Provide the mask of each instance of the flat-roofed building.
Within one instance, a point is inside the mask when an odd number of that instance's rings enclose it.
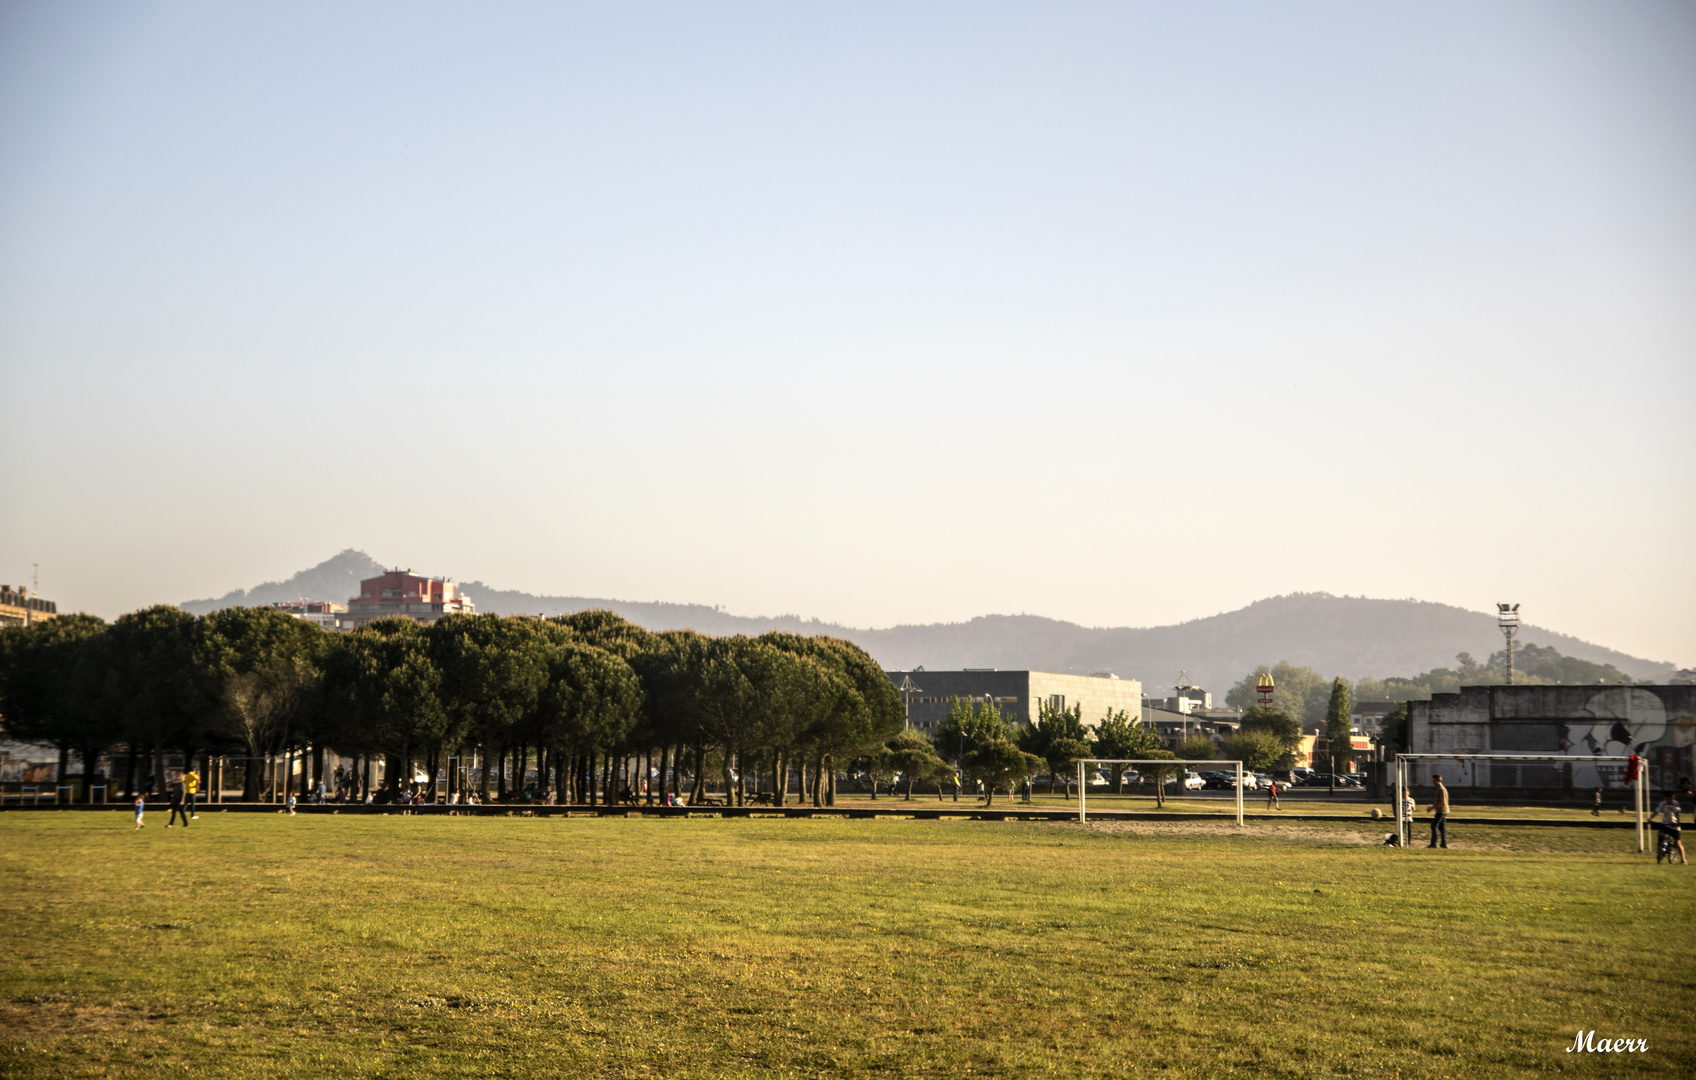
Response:
[[[1409,701],[1408,751],[1412,753],[1550,755],[1560,759],[1552,762],[1413,762],[1410,780],[1423,788],[1434,774],[1442,774],[1450,786],[1553,791],[1589,791],[1598,787],[1621,788],[1627,783],[1628,764],[1617,761],[1599,762],[1590,758],[1641,755],[1653,791],[1678,787],[1696,772],[1696,686],[1679,684],[1654,685],[1560,684],[1463,686],[1457,693],[1434,693],[1429,701]]]
[[[271,607],[301,620],[311,622],[325,629],[336,629],[338,624],[338,617],[348,612],[348,606],[330,601],[297,600],[291,601],[273,602]]]
[[[375,619],[402,616],[426,624],[433,623],[448,614],[474,614],[474,603],[458,591],[457,585],[452,579],[418,576],[407,570],[396,569],[362,581],[360,595],[349,599],[346,612],[336,617],[336,625],[343,630],[356,629]]]
[[[27,587],[14,588],[9,585],[0,585],[0,626],[26,626],[56,618],[56,603],[44,600],[32,594]]]
[[[1063,709],[1081,707],[1083,724],[1094,727],[1111,711],[1124,711],[1133,722],[1139,721],[1142,713],[1142,683],[1135,679],[1123,679],[1109,672],[1081,675],[1022,670],[966,669],[951,671],[886,671],[896,688],[917,687],[903,691],[910,727],[930,735],[940,728],[956,698],[967,704],[993,703],[1015,725],[1034,725],[1044,703]]]

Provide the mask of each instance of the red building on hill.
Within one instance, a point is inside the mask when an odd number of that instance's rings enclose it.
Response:
[[[452,579],[423,577],[406,570],[396,569],[361,582],[361,595],[349,599],[347,612],[336,617],[339,629],[353,630],[375,619],[397,616],[404,616],[426,624],[433,623],[445,615],[455,613],[474,614],[474,603],[458,591],[456,583]]]

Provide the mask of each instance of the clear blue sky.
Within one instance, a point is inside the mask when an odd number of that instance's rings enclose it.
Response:
[[[1210,4],[919,3],[285,4],[7,3],[0,7],[0,489],[0,581],[23,581],[38,561],[46,596],[107,615],[280,578],[349,546],[424,571],[543,592],[717,603],[742,614],[793,612],[868,626],[1023,611],[1111,626],[1178,622],[1295,589],[1524,607],[1529,620],[1657,659],[1696,663],[1696,8],[1687,3]]]

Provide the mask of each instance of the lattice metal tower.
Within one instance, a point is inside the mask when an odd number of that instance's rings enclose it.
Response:
[[[1516,633],[1520,625],[1519,604],[1498,603],[1498,625],[1506,639],[1507,683],[1514,686],[1515,680],[1514,647]]]

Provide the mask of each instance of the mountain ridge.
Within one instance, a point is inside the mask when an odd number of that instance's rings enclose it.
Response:
[[[1451,663],[1462,650],[1483,659],[1503,645],[1493,615],[1435,602],[1297,593],[1264,598],[1232,611],[1155,627],[1090,627],[1037,615],[983,615],[963,622],[897,625],[885,628],[859,628],[793,615],[741,617],[708,605],[540,595],[469,581],[460,586],[482,612],[552,616],[593,608],[607,609],[652,630],[686,628],[712,635],[775,631],[842,636],[862,646],[886,669],[989,667],[1083,673],[1107,670],[1142,681],[1150,691],[1177,681],[1179,675],[1218,694],[1256,665],[1285,660],[1349,678],[1409,676]],[[178,605],[193,613],[300,598],[342,601],[357,594],[359,581],[387,568],[363,552],[349,549],[286,580]],[[1520,643],[1553,646],[1566,655],[1611,665],[1637,679],[1666,680],[1676,666],[1629,655],[1570,635],[1527,624],[1520,632]]]

